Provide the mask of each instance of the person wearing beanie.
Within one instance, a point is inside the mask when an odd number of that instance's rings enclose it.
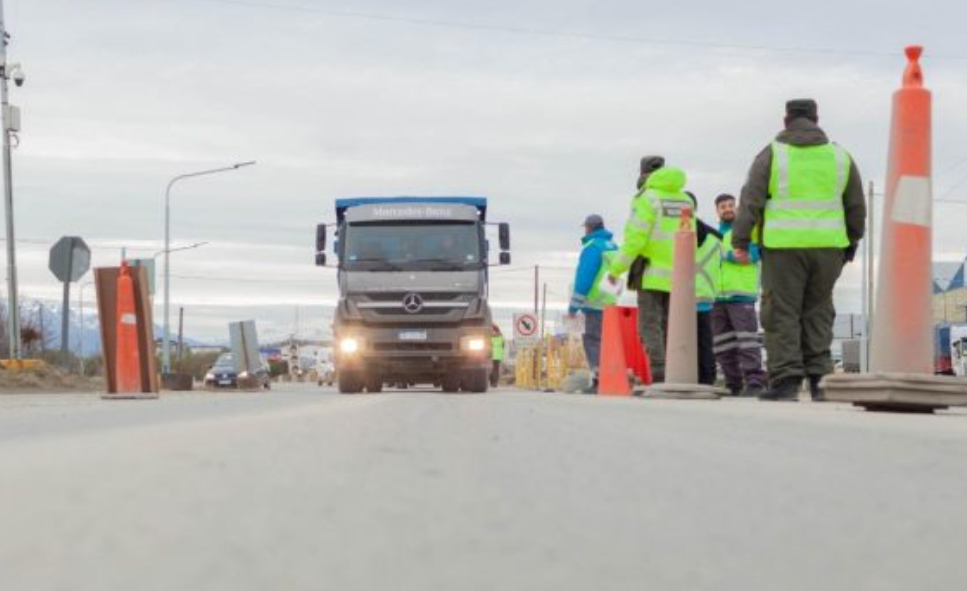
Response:
[[[769,388],[759,399],[796,401],[804,378],[808,379],[810,392],[814,400],[822,400],[821,379],[834,370],[830,352],[835,316],[833,290],[845,264],[852,260],[865,229],[866,207],[861,177],[855,162],[846,150],[831,141],[818,125],[818,109],[815,100],[799,99],[786,102],[785,129],[756,156],[741,193],[738,212],[732,227],[733,256],[739,264],[751,263],[751,244],[755,241],[762,249],[762,298],[761,321],[765,335]]]
[[[587,361],[592,375],[592,383],[583,392],[589,394],[596,393],[601,344],[601,336],[604,306],[615,304],[615,298],[601,287],[609,270],[610,258],[617,248],[613,241],[613,234],[606,229],[603,218],[595,213],[587,216],[583,224],[584,231],[581,254],[575,276],[573,291],[568,308],[568,315],[572,317],[580,312],[584,317],[584,325],[583,344]]]

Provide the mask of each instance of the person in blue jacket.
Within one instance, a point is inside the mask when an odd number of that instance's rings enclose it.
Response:
[[[588,393],[597,392],[597,376],[600,357],[603,308],[612,299],[600,290],[601,283],[608,270],[607,260],[612,252],[617,250],[617,246],[613,241],[613,234],[605,228],[604,220],[600,215],[590,214],[584,221],[585,234],[582,240],[582,250],[575,276],[573,292],[567,313],[572,316],[582,312],[585,319],[583,343],[588,363],[592,372],[592,384]]]

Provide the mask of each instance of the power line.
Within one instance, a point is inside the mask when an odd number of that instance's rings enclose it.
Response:
[[[200,2],[288,12],[295,12],[333,18],[341,18],[387,22],[417,26],[451,28],[512,34],[637,44],[692,47],[757,52],[807,53],[815,54],[894,58],[904,54],[898,51],[852,50],[840,50],[801,46],[774,46],[754,44],[726,43],[672,38],[631,36],[515,26],[511,25],[478,23],[458,21],[328,9],[292,4],[279,4],[249,0],[196,0]],[[967,59],[967,56],[946,55],[942,56],[930,55],[934,59]]]

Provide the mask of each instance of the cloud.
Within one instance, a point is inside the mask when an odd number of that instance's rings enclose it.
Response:
[[[306,10],[196,1],[63,1],[15,3],[8,13],[11,58],[23,62],[29,82],[11,93],[24,112],[24,129],[15,158],[18,235],[52,242],[64,234],[82,235],[96,245],[94,264],[115,264],[121,247],[161,248],[164,187],[175,174],[257,158],[257,167],[181,182],[172,189],[173,235],[177,243],[211,242],[201,249],[173,255],[173,299],[218,321],[199,324],[200,337],[221,336],[223,322],[259,312],[278,328],[286,323],[268,309],[331,303],[337,295],[332,273],[311,266],[314,224],[331,220],[335,197],[364,194],[482,194],[491,197],[491,217],[514,225],[514,268],[545,264],[552,303],[564,305],[577,249],[580,220],[591,211],[602,214],[619,234],[633,192],[638,157],[658,151],[685,168],[707,218],[717,192],[738,192],[752,158],[778,130],[784,100],[796,96],[815,96],[828,133],[852,152],[867,179],[883,178],[891,96],[904,65],[898,49],[913,31],[929,40],[935,54],[957,54],[964,8],[955,2],[893,3],[816,1],[805,11],[779,13],[767,2],[722,3],[689,1],[661,5],[637,2],[497,2],[474,5],[425,0],[402,3],[379,0],[353,2],[353,12],[514,28],[519,32],[416,25],[387,20],[332,17]],[[927,83],[937,89],[937,162],[937,187],[951,188],[967,170],[954,165],[967,160],[963,60],[927,59]],[[25,245],[19,253],[23,291],[56,298],[59,287],[47,271],[43,245]],[[533,279],[527,270],[493,274],[495,300],[517,305],[532,301]],[[958,252],[965,206],[943,205],[935,234],[939,250]],[[841,309],[858,310],[859,277],[847,272],[836,294]],[[827,49],[832,52],[734,51],[727,44]],[[640,39],[622,41],[539,34],[538,29]],[[719,48],[647,43],[657,38],[718,44]],[[254,4],[318,8],[321,4],[267,0]],[[967,199],[967,183],[949,197]]]

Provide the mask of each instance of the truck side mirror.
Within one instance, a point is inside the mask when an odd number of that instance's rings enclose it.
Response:
[[[316,266],[326,266],[327,258],[325,252],[320,252],[315,255],[315,262]]]
[[[498,227],[499,229],[499,243],[501,251],[506,251],[510,250],[510,225],[507,223],[500,223]]]
[[[325,224],[318,224],[316,231],[316,252],[323,252],[326,248],[326,233],[327,233]]]
[[[507,265],[511,264],[511,252],[501,252],[499,256],[499,260],[501,265]]]

